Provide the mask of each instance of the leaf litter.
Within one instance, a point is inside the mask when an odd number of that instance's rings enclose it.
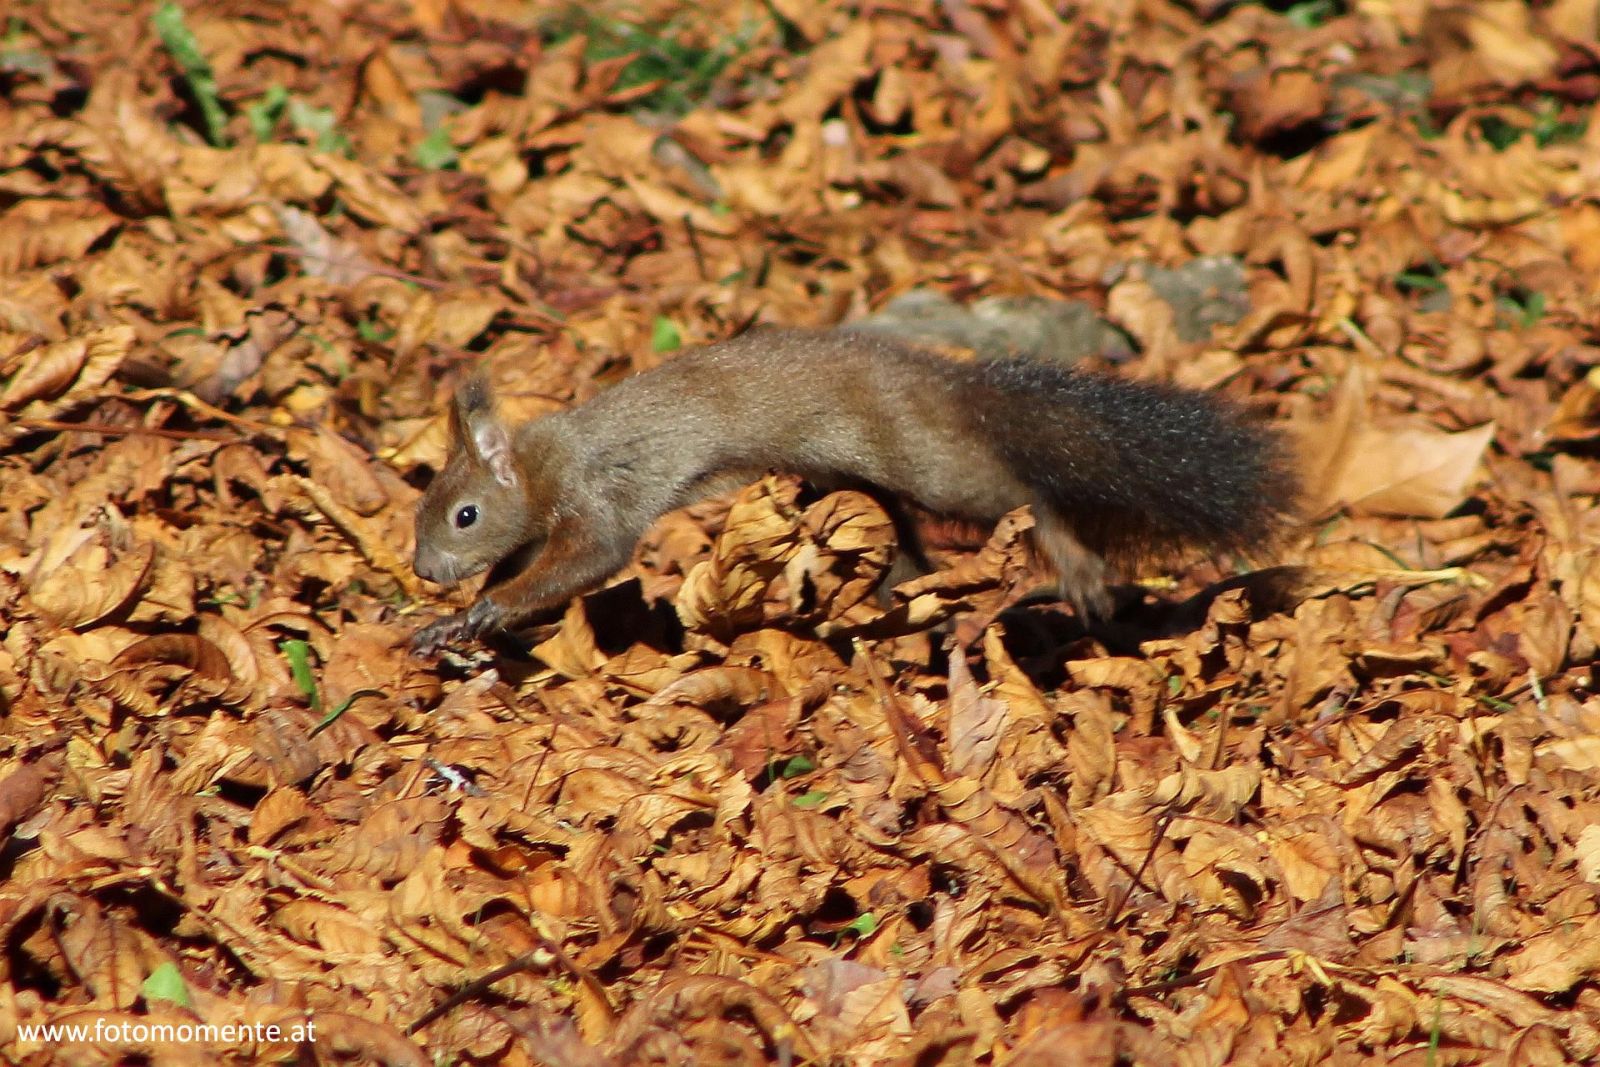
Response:
[[[14,4],[0,49],[0,276],[0,1053],[10,1062],[620,1063],[1565,1063],[1600,1056],[1600,714],[1593,667],[1600,630],[1597,292],[1593,4],[1107,2],[549,6],[505,3],[106,5]],[[944,569],[873,596],[893,557],[893,522],[873,500],[776,477],[660,521],[623,575],[535,629],[527,644],[422,662],[404,654],[409,633],[462,599],[409,573],[411,507],[443,455],[447,390],[471,366],[488,362],[522,416],[549,411],[754,321],[889,329],[943,350],[1110,362],[1251,402],[1300,439],[1309,490],[1304,531],[1275,558],[1187,560],[1122,588],[1119,618],[1092,636],[1033,591],[1023,516],[935,543]],[[262,1039],[224,1048],[48,1043],[22,1029],[46,1021],[294,1023],[319,1026],[306,1050]]]

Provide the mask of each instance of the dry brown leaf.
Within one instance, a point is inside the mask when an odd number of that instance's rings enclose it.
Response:
[[[134,344],[136,334],[131,328],[118,326],[95,331],[30,352],[19,371],[9,380],[0,396],[0,408],[30,418],[47,418],[67,409],[76,401],[84,398],[110,380]]]
[[[981,692],[973,678],[964,653],[958,649],[950,658],[950,713],[948,730],[950,770],[955,774],[983,778],[998,751],[1002,733],[1006,732],[1009,709],[1003,701]]]
[[[118,219],[99,205],[76,200],[28,199],[11,206],[0,218],[0,248],[6,250],[0,256],[0,275],[13,276],[31,268],[81,258],[88,249],[118,225]]]
[[[1600,932],[1600,920],[1591,919],[1574,929],[1552,932],[1532,938],[1505,958],[1506,982],[1515,989],[1544,993],[1563,992],[1600,970],[1600,947],[1595,938]]]
[[[677,612],[686,627],[717,633],[732,632],[741,624],[759,620],[768,585],[793,555],[798,537],[797,482],[769,478],[742,491],[734,502],[710,559],[697,564],[686,577],[677,597]]]
[[[1492,424],[1453,434],[1414,424],[1385,429],[1372,423],[1370,369],[1362,362],[1350,364],[1339,388],[1331,418],[1307,442],[1309,486],[1319,509],[1341,504],[1361,513],[1441,517],[1460,504],[1495,430]]]
[[[658,0],[568,20],[509,4],[320,7],[297,0],[181,10],[222,103],[220,131],[206,128],[205,86],[138,12],[69,0],[8,11],[0,140],[0,785],[3,1062],[129,1058],[200,1064],[292,1059],[310,1044],[56,1048],[22,1035],[39,1022],[316,1022],[318,1051],[386,1063],[1015,1063],[1593,1062],[1600,1053],[1593,938],[1600,716],[1589,665],[1600,652],[1596,301],[1593,3],[1247,5],[1210,0],[1012,5],[961,0],[700,7]],[[664,517],[619,583],[574,601],[529,657],[501,638],[433,660],[404,655],[423,590],[410,572],[411,504],[446,456],[442,414],[451,385],[488,364],[512,421],[542,416],[747,324],[876,320],[911,301],[905,328],[961,352],[1007,350],[1217,392],[1302,433],[1308,523],[1266,560],[1191,554],[1090,626],[1040,591],[1023,509],[969,541],[923,533],[940,569],[874,600],[894,535],[877,503],[778,477]],[[184,1010],[139,991],[171,966],[190,995]],[[817,404],[850,403],[851,382],[816,382]],[[992,328],[969,346],[941,314]]]
[[[33,578],[28,587],[28,597],[38,610],[60,625],[78,628],[92,625],[105,619],[125,606],[141,592],[157,552],[151,543],[137,543],[119,551],[110,542],[110,537],[103,532],[98,536],[84,540],[60,560],[46,556],[35,566]]]

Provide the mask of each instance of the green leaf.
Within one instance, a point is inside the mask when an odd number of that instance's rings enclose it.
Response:
[[[792,799],[794,806],[804,809],[816,808],[827,800],[829,795],[826,791],[818,790],[813,790]]]
[[[158,965],[149,975],[140,986],[140,993],[149,1004],[158,1001],[171,1002],[186,1008],[192,1007],[192,1003],[181,973],[177,966],[169,961]]]
[[[792,779],[814,771],[816,767],[815,763],[808,757],[804,755],[796,755],[787,760],[777,772],[778,777],[785,779]]]
[[[358,334],[363,340],[374,343],[382,343],[387,341],[395,335],[397,329],[384,326],[370,319],[364,319],[357,322],[357,328]]]
[[[1521,138],[1524,130],[1500,117],[1491,115],[1480,119],[1478,125],[1484,137],[1496,151],[1503,151]]]
[[[875,931],[879,925],[874,913],[866,912],[859,916],[845,928],[843,932],[853,932],[859,937],[866,937]]]
[[[1542,292],[1535,292],[1529,295],[1523,306],[1523,323],[1524,327],[1530,327],[1537,323],[1544,315],[1547,305],[1547,296]]]
[[[766,26],[762,19],[747,19],[731,33],[718,32],[711,46],[698,43],[703,35],[696,26],[705,22],[704,14],[636,25],[624,19],[573,7],[544,23],[543,36],[551,45],[581,35],[586,41],[585,58],[591,61],[628,57],[629,61],[617,77],[614,88],[621,91],[644,87],[649,91],[636,103],[644,109],[675,114],[687,113],[713,93],[718,79],[737,57],[750,51]]]
[[[357,697],[367,691],[358,691],[349,696],[333,709],[326,714],[311,730],[308,735],[308,739],[313,738],[325,730],[340,718],[349,708]]]
[[[1512,324],[1524,329],[1532,327],[1543,317],[1547,304],[1547,297],[1541,292],[1518,291],[1497,298],[1496,303],[1501,312],[1510,320]]]
[[[677,326],[669,319],[665,317],[659,316],[655,319],[652,329],[652,350],[658,353],[674,351],[682,347],[682,336]]]
[[[213,146],[222,147],[228,143],[225,131],[226,115],[210,65],[193,33],[187,26],[183,9],[177,3],[168,0],[153,13],[152,23],[167,52],[178,65],[205,121],[207,139]]]
[[[265,142],[271,139],[278,122],[283,115],[290,99],[289,91],[282,84],[274,84],[267,89],[260,99],[246,106],[245,113],[255,139],[260,142]]]
[[[288,639],[280,643],[280,649],[290,665],[292,678],[296,686],[306,698],[314,711],[321,711],[321,703],[310,661],[310,646],[306,641],[295,639]]]
[[[413,157],[416,163],[425,169],[435,171],[453,168],[458,161],[458,153],[445,127],[439,126],[426,136],[413,150]]]
[[[1582,140],[1587,130],[1587,121],[1562,121],[1562,103],[1556,98],[1547,96],[1541,101],[1535,114],[1532,130],[1536,145],[1541,148],[1558,143],[1571,143]]]
[[[320,152],[349,156],[353,154],[353,147],[343,133],[336,128],[336,116],[332,108],[320,108],[314,107],[297,98],[291,98],[288,103],[288,116],[297,133]]]
[[[1284,15],[1297,27],[1303,29],[1314,29],[1340,13],[1340,6],[1337,0],[1305,0],[1289,7]]]
[[[1425,111],[1420,111],[1412,116],[1412,122],[1422,139],[1430,141],[1439,139],[1443,137],[1444,131],[1433,118],[1431,114]]]
[[[1438,291],[1446,289],[1446,284],[1443,279],[1420,271],[1411,270],[1398,273],[1395,277],[1395,281],[1398,287],[1409,290]]]

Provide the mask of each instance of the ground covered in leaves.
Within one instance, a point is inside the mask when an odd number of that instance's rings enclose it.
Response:
[[[1600,29],[1594,4],[911,0],[558,5],[440,0],[164,5],[38,0],[11,5],[0,46],[0,943],[0,1057],[10,1062],[758,1063],[1559,1063],[1600,1055],[1600,713],[1591,665],[1600,636],[1600,354],[1593,319],[1600,268]],[[774,479],[659,523],[626,573],[513,646],[408,658],[407,636],[467,597],[423,586],[409,571],[411,507],[442,456],[448,388],[483,360],[524,411],[550,410],[751,322],[826,324],[872,316],[892,330],[955,322],[944,348],[1009,346],[1222,391],[1258,408],[1304,442],[1307,523],[1275,560],[1195,560],[1133,576],[1116,622],[1091,635],[1030,588],[1021,514],[882,606],[870,593],[893,551],[890,523],[870,500]],[[35,1024],[304,1023],[316,1040],[249,1036],[227,1045],[41,1036]]]

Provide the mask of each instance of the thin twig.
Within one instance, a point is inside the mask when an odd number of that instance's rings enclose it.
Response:
[[[1153,997],[1179,989],[1203,983],[1226,967],[1282,960],[1288,957],[1290,950],[1282,949],[1268,951],[1228,961],[1172,980],[1122,989],[1118,993],[1119,998],[1140,997]]]
[[[138,402],[157,399],[169,399],[209,417],[249,431],[280,439],[286,433],[284,429],[232,414],[210,404],[187,390],[167,388],[153,388],[122,395],[122,399]]]
[[[406,1027],[405,1034],[414,1034],[455,1008],[486,992],[497,982],[516,973],[532,969],[540,964],[540,957],[549,954],[545,948],[539,947],[524,954],[466,984]]]
[[[1102,925],[1108,930],[1115,927],[1121,917],[1119,913],[1131,897],[1152,862],[1155,853],[1176,813],[1170,807],[1158,817],[1154,826],[1151,843],[1140,866],[1132,873],[1132,878],[1127,887],[1120,895],[1115,893],[1108,897],[1108,908]]]
[[[80,432],[112,436],[123,435],[145,435],[180,440],[202,440],[227,443],[241,440],[238,436],[215,431],[190,431],[137,425],[123,426],[91,422],[75,422],[45,419],[24,419],[14,420],[13,425],[28,429],[58,432]]]
[[[471,981],[414,1021],[405,1029],[407,1034],[415,1033],[460,1005],[488,991],[494,984],[511,975],[553,962],[559,963],[573,979],[588,989],[614,1018],[615,1009],[600,983],[587,971],[579,967],[556,942],[536,926],[530,931],[540,942],[539,946],[480,977]]]

